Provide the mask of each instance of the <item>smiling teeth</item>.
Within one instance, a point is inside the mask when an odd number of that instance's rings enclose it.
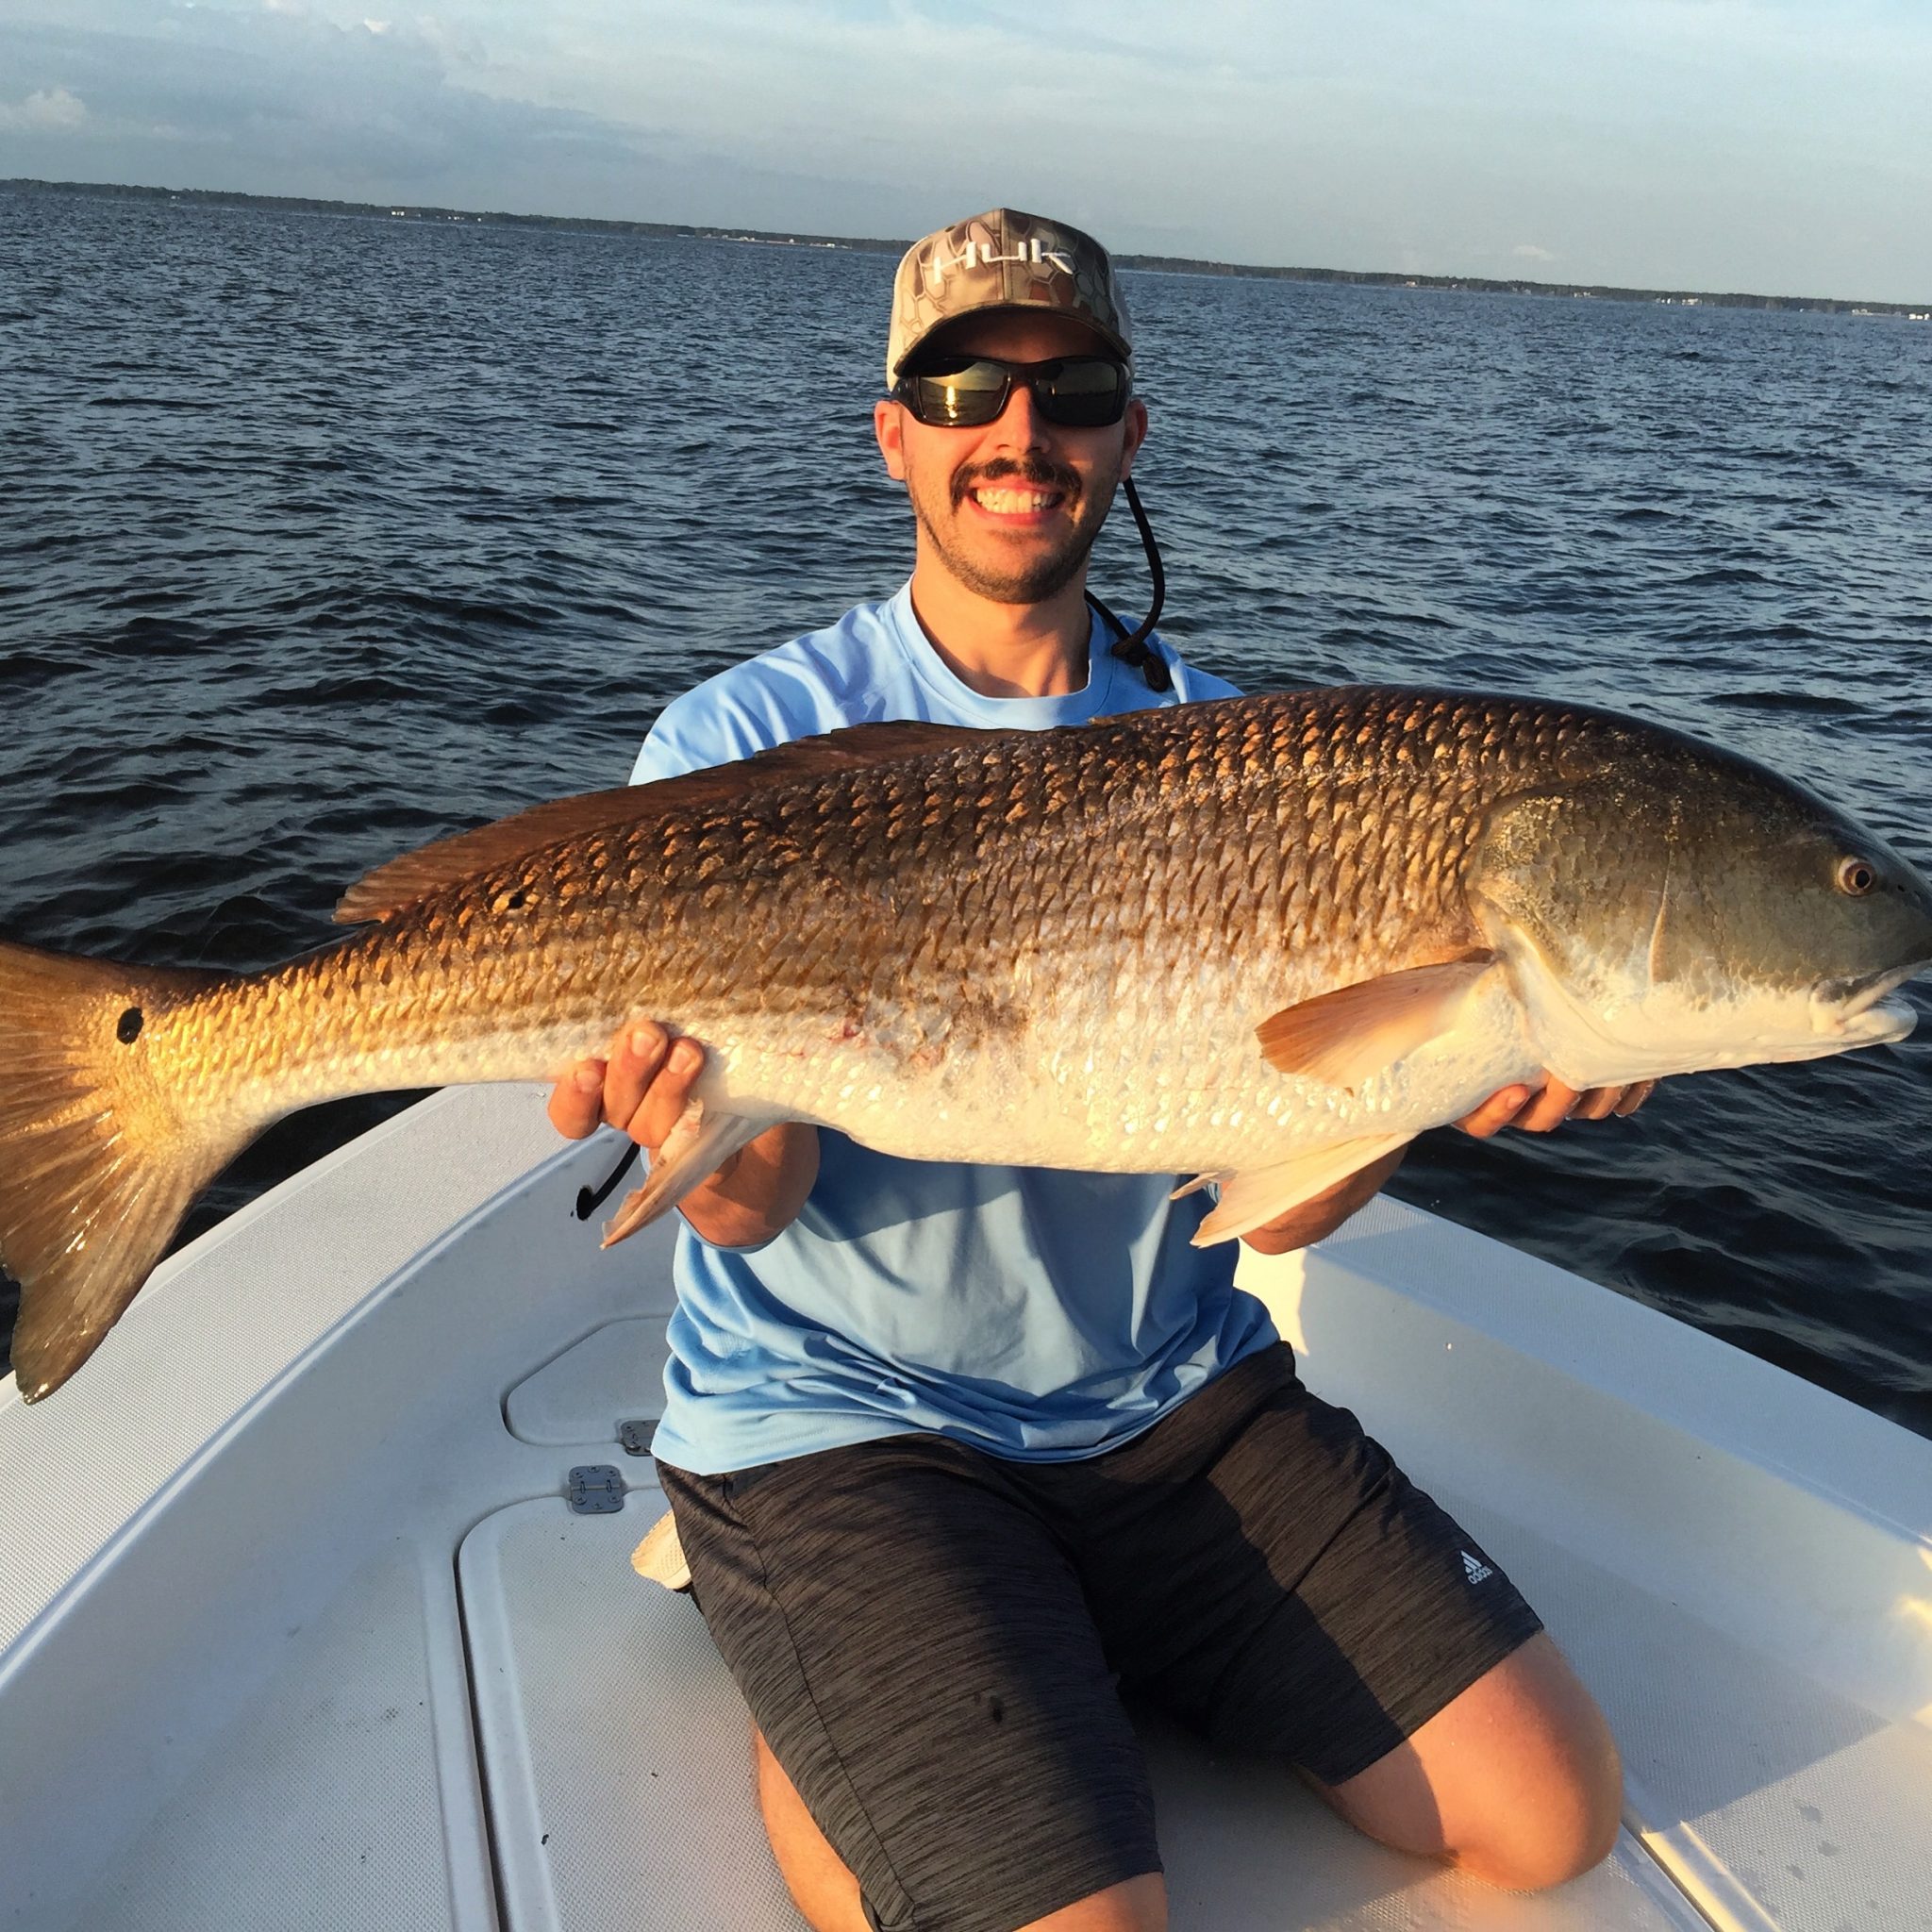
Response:
[[[1048,508],[1058,500],[1058,492],[1003,489],[982,489],[974,491],[975,500],[986,509],[999,513],[1015,513],[1035,512]]]

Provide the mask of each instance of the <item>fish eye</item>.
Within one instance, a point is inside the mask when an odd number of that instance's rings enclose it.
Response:
[[[1838,890],[1848,896],[1861,896],[1870,892],[1877,883],[1876,870],[1869,861],[1854,857],[1840,858],[1837,868],[1835,880]]]

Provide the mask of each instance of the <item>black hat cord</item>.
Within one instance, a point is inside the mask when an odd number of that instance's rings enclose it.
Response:
[[[1141,673],[1150,690],[1161,693],[1173,689],[1171,670],[1159,652],[1149,648],[1146,641],[1152,633],[1164,603],[1165,585],[1164,569],[1151,525],[1131,475],[1123,479],[1123,487],[1145,551],[1152,582],[1151,600],[1146,615],[1130,634],[1116,614],[1091,591],[1086,593],[1087,604],[1100,616],[1111,633],[1110,654]]]

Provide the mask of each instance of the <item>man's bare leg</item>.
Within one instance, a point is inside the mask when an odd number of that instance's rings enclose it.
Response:
[[[1615,1841],[1622,1802],[1622,1775],[1617,1747],[1596,1705],[1546,1634],[1540,1634],[1487,1674],[1388,1756],[1324,1794],[1342,1817],[1383,1843],[1440,1859],[1498,1887],[1531,1891],[1574,1877],[1603,1860]]]
[[[778,1868],[798,1907],[815,1932],[869,1932],[860,1904],[858,1882],[820,1831],[792,1783],[754,1725],[755,1770],[759,1802]],[[1165,1932],[1167,1919],[1164,1882],[1156,1873],[1111,1887],[1032,1923],[1019,1932]]]

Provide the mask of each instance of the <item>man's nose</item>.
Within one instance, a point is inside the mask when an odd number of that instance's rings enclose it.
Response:
[[[996,427],[1000,441],[1024,448],[1044,448],[1051,441],[1051,425],[1041,412],[1031,386],[1016,379]]]

